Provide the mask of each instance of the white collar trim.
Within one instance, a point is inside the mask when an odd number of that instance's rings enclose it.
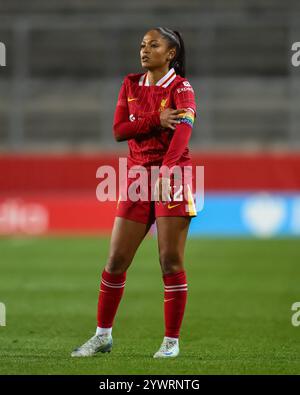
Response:
[[[173,67],[168,71],[168,73],[163,76],[156,84],[156,86],[161,86],[165,88],[170,85],[172,81],[176,78],[176,73]],[[140,77],[139,84],[141,86],[149,86],[148,73],[145,73]]]

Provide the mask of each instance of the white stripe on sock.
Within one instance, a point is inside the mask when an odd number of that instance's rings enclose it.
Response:
[[[188,285],[186,284],[181,284],[181,285],[167,286],[165,286],[166,289],[175,288],[185,287]]]
[[[123,288],[125,287],[125,283],[122,285],[111,285],[104,280],[102,278],[102,283],[106,286],[112,288]]]
[[[120,283],[113,283],[108,281],[103,278],[102,279],[103,281],[110,285],[124,285],[126,282],[126,280]]]

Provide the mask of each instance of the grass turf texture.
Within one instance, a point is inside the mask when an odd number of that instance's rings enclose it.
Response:
[[[0,327],[0,374],[238,374],[300,374],[300,327],[291,326],[291,304],[300,300],[300,249],[298,240],[222,240],[188,239],[185,261],[189,284],[188,301],[181,334],[180,356],[172,360],[156,360],[151,358],[163,339],[163,286],[158,259],[156,240],[151,238],[145,239],[128,272],[125,293],[116,318],[113,331],[114,347],[112,352],[91,358],[77,359],[69,357],[71,350],[94,334],[97,298],[101,271],[107,256],[109,238],[60,238],[0,239],[0,301],[7,305],[7,327]]]

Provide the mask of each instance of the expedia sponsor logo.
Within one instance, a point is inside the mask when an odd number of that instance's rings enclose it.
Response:
[[[192,87],[181,87],[183,88],[178,88],[177,91],[179,93],[186,91],[190,91],[194,93],[194,91]]]

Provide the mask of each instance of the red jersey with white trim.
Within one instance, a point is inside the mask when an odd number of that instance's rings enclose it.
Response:
[[[120,90],[114,118],[114,132],[115,136],[118,141],[127,140],[129,149],[128,161],[129,167],[135,164],[146,166],[157,165],[159,166],[164,165],[171,167],[175,165],[191,165],[191,160],[188,146],[188,142],[191,135],[196,109],[194,91],[187,79],[183,78],[175,73],[173,68],[154,85],[149,85],[148,77],[147,73],[143,74],[130,74],[125,77]],[[160,112],[169,107],[173,109],[184,108],[188,110],[178,116],[180,123],[176,126],[175,130],[161,127],[159,118]]]

